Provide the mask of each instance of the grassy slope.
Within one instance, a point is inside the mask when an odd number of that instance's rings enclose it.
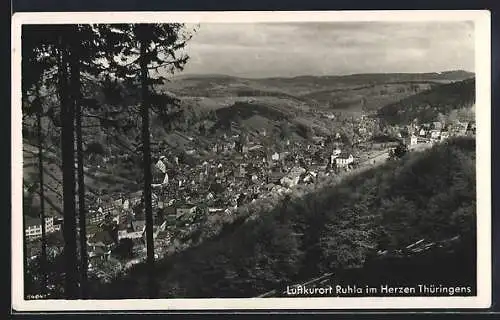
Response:
[[[48,152],[44,154],[44,185],[45,199],[48,204],[48,210],[54,214],[61,214],[62,206],[62,172],[61,161],[57,155]],[[116,188],[124,184],[132,184],[133,182],[126,178],[126,176],[121,177],[112,174],[104,168],[92,172],[85,170],[85,177],[86,193],[91,196],[95,196],[100,188],[106,188],[112,192]],[[39,182],[38,173],[38,152],[33,152],[36,148],[26,140],[23,145],[24,150],[23,155],[23,178],[24,184],[28,186]],[[39,197],[35,196],[32,203],[35,207],[39,207]]]

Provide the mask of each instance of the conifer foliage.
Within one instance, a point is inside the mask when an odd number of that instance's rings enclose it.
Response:
[[[36,115],[50,120],[49,126],[61,131],[60,152],[62,160],[64,256],[65,276],[64,294],[67,299],[87,298],[86,213],[84,169],[84,124],[87,119],[97,119],[102,130],[114,129],[115,136],[138,125],[133,119],[140,117],[142,124],[139,152],[143,154],[144,193],[147,228],[148,263],[153,267],[154,253],[152,234],[151,183],[151,167],[149,118],[150,112],[156,111],[168,120],[169,106],[174,105],[176,100],[155,89],[155,85],[162,84],[166,81],[165,75],[181,70],[188,60],[188,56],[180,53],[190,38],[190,34],[185,32],[183,24],[123,24],[119,25],[64,25],[24,26],[22,35],[23,59],[22,72],[23,104],[23,119]],[[103,99],[96,94],[96,87],[109,94]],[[44,90],[46,98],[42,104],[39,96],[40,88]],[[132,95],[128,102],[122,97],[127,94]],[[41,158],[39,172],[43,172],[43,162]],[[29,131],[29,121],[22,124]],[[77,229],[80,237],[77,246]],[[77,228],[77,203],[79,224]],[[46,244],[43,239],[42,245],[45,251]],[[150,296],[154,296],[154,290],[150,290]],[[141,88],[134,92],[133,87]]]

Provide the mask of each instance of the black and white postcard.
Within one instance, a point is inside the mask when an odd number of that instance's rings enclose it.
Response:
[[[121,310],[407,309],[486,308],[491,305],[490,16],[488,11],[326,11],[322,12],[178,12],[22,13],[13,15],[12,42],[12,302],[16,311]]]

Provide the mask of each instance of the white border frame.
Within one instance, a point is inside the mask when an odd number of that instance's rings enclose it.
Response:
[[[17,311],[85,311],[118,310],[261,310],[321,309],[325,310],[348,309],[429,309],[452,308],[487,308],[491,306],[491,290],[492,286],[491,267],[491,130],[490,120],[491,108],[490,102],[491,74],[490,28],[491,24],[490,12],[486,10],[473,10],[469,11],[341,11],[273,12],[107,12],[73,13],[16,13],[12,18],[12,119],[12,154],[11,159],[12,177],[12,220],[11,224],[12,236],[12,308]],[[22,123],[21,100],[21,25],[27,24],[145,23],[160,22],[211,23],[277,22],[378,21],[398,21],[403,22],[426,21],[466,21],[474,21],[475,27],[476,118],[477,128],[476,142],[477,162],[477,245],[478,249],[477,272],[477,297],[390,297],[356,298],[292,298],[201,299],[173,299],[87,300],[24,300],[23,285],[24,281],[23,268],[22,193],[22,142],[21,129]]]

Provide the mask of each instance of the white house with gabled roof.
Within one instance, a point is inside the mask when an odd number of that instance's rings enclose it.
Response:
[[[339,156],[335,158],[335,164],[338,168],[345,167],[346,167],[354,162],[354,158],[352,154],[344,152],[339,155]]]

